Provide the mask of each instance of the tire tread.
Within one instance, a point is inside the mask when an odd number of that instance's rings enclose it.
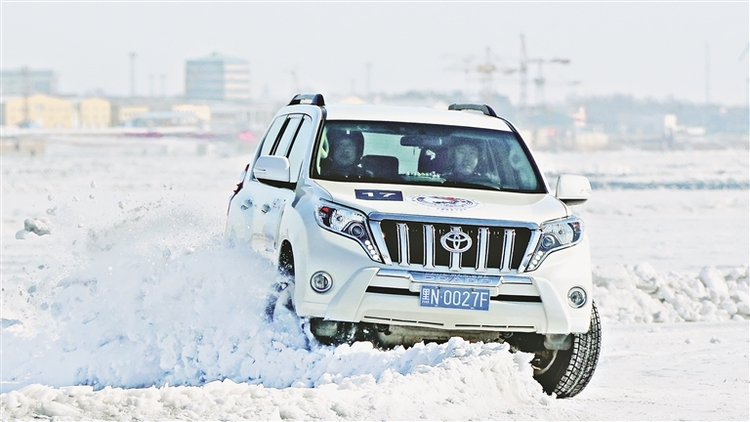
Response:
[[[575,396],[579,393],[587,386],[591,379],[597,365],[601,349],[601,323],[599,314],[595,304],[592,303],[591,322],[589,332],[574,335],[572,347],[573,348],[570,360],[564,374],[559,381],[553,391],[559,398],[566,398]]]

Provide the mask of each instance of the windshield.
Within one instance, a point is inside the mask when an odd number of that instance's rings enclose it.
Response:
[[[526,150],[511,132],[487,129],[427,124],[359,121],[326,121],[312,161],[311,176],[317,179],[358,182],[373,182],[389,184],[436,185],[495,190],[541,193],[545,192],[541,178]]]

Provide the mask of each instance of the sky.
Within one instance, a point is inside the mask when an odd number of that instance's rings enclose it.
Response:
[[[746,50],[750,36],[750,7],[748,1],[728,2],[329,2],[16,2],[4,0],[0,5],[2,12],[1,67],[8,70],[29,67],[56,71],[60,93],[85,95],[99,91],[120,97],[131,94],[131,52],[135,53],[135,90],[137,95],[184,94],[185,61],[217,52],[249,60],[252,99],[285,98],[299,91],[342,94],[400,93],[415,89],[449,93],[458,90],[479,95],[486,75],[478,70],[487,62],[502,71],[492,73],[492,89],[518,104],[520,94],[519,69],[522,33],[528,58],[543,62],[540,71],[547,84],[539,92],[531,81],[539,76],[539,65],[529,64],[527,96],[529,102],[560,102],[570,98],[621,94],[643,99],[669,99],[725,105],[746,105],[748,100],[748,57]],[[568,59],[568,64],[554,63],[551,59]]]

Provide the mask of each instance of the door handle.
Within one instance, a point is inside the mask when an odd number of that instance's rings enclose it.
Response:
[[[242,210],[246,210],[252,207],[253,203],[251,199],[246,199],[241,203],[240,207]]]
[[[270,210],[271,206],[270,208],[269,204],[263,204],[261,208],[262,213],[266,213]]]

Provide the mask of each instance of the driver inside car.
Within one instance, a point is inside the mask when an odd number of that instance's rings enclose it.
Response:
[[[449,181],[473,183],[474,182],[489,182],[493,180],[488,174],[480,172],[480,164],[481,158],[480,147],[477,143],[465,140],[456,144],[452,149],[452,164],[448,171],[442,176]]]

